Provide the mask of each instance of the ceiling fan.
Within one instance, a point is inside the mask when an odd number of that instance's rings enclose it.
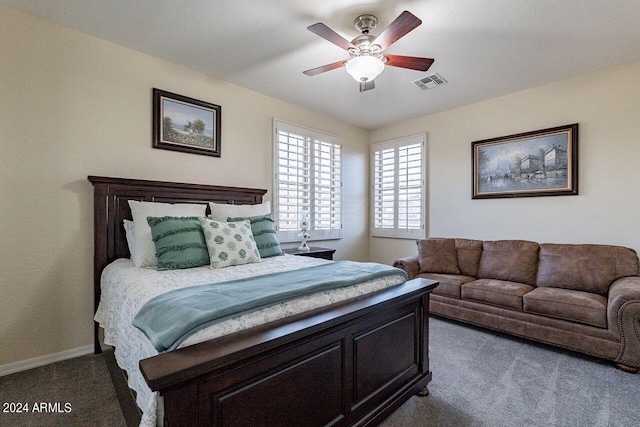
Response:
[[[386,28],[377,36],[371,35],[370,31],[376,27],[378,20],[375,16],[368,14],[358,16],[354,22],[355,28],[363,34],[356,37],[350,42],[322,23],[316,23],[306,28],[312,32],[345,50],[350,54],[351,58],[303,71],[305,75],[312,76],[345,66],[347,71],[354,79],[360,83],[360,93],[375,88],[374,80],[384,69],[385,65],[422,71],[427,71],[435,60],[430,58],[385,54],[381,53],[398,40],[420,25],[422,21],[408,11],[404,11]]]

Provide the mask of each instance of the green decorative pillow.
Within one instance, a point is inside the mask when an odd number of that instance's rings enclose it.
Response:
[[[249,220],[228,223],[204,218],[199,218],[208,248],[210,263],[211,268],[219,268],[250,263],[259,262],[261,258],[252,233]]]
[[[209,256],[201,225],[197,217],[175,217],[166,216],[162,217],[147,217],[147,221],[151,230],[152,239],[155,245],[157,260],[157,270],[181,269],[201,266],[209,264]]]
[[[128,200],[134,225],[134,235],[135,249],[132,253],[132,260],[137,267],[156,266],[157,260],[155,253],[155,247],[152,237],[151,231],[147,221],[147,217],[162,217],[166,216],[175,217],[204,217],[206,213],[206,205],[181,203],[174,204],[157,202],[149,202],[133,200]]]
[[[269,214],[249,217],[245,217],[233,218],[229,217],[226,221],[231,222],[249,220],[251,225],[251,229],[258,249],[260,253],[261,258],[266,258],[284,255],[276,236],[275,231],[275,222],[270,212]]]

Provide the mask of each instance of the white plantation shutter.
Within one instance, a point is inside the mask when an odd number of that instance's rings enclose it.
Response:
[[[310,154],[309,144],[306,137],[280,129],[278,133],[277,150],[277,169],[276,178],[277,192],[275,209],[277,214],[277,229],[284,231],[294,231],[298,229],[298,224],[301,212],[309,210],[311,193],[310,192],[311,175]]]
[[[396,199],[395,194],[396,178],[395,174],[396,164],[395,148],[389,147],[374,151],[373,156],[373,227],[383,233],[386,229],[389,234],[394,234],[395,224]]]
[[[372,208],[371,215],[372,219],[371,230],[372,236],[407,238],[422,238],[425,234],[425,172],[426,134],[379,143],[372,145]]]
[[[341,141],[338,137],[276,120],[274,124],[275,156],[275,197],[274,210],[279,241],[299,241],[297,236],[300,232],[299,222],[304,212],[309,214],[311,240],[342,238],[342,200]]]
[[[341,230],[342,221],[341,218],[341,191],[342,187],[341,172],[341,145],[319,140],[314,140],[314,160],[313,164],[314,180],[314,207],[312,217],[312,222],[314,230],[324,230],[328,231],[335,230]]]

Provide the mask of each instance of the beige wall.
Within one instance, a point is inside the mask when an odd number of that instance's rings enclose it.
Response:
[[[92,188],[86,176],[93,175],[267,188],[270,196],[272,185],[272,118],[277,118],[342,136],[345,146],[345,239],[322,243],[337,248],[336,257],[367,260],[368,252],[367,208],[368,132],[364,130],[281,101],[217,80],[196,72],[0,6],[0,237],[0,367],[39,357],[65,352],[92,344],[92,267],[93,235]],[[151,91],[154,87],[222,105],[222,158],[214,158],[151,148]]]
[[[92,344],[92,188],[85,176],[98,175],[267,188],[271,194],[271,138],[273,117],[343,136],[345,147],[345,239],[322,243],[337,248],[339,258],[390,262],[397,257],[416,253],[413,241],[368,237],[368,152],[368,143],[424,132],[428,134],[428,236],[460,236],[484,239],[519,238],[541,241],[606,243],[626,245],[640,251],[640,230],[638,226],[640,170],[636,165],[640,156],[640,62],[633,63],[369,132],[207,76],[0,6],[0,253],[0,369],[36,358],[71,352]],[[501,200],[470,200],[470,142],[477,140],[567,124],[580,122],[580,196]],[[222,105],[222,159],[151,149],[151,90],[155,87]]]
[[[640,252],[640,87],[640,61],[612,68],[452,110],[415,119],[371,132],[371,143],[423,132],[428,133],[428,236],[465,237],[488,240],[516,238],[544,242],[587,243],[624,245]],[[471,200],[471,142],[485,139],[579,122],[579,196]],[[408,240],[370,238],[370,260],[388,263],[398,257],[416,254],[415,242]],[[447,84],[464,84],[464,82],[451,82]],[[424,99],[428,103],[428,91]]]

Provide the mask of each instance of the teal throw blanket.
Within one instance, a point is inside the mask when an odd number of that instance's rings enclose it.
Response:
[[[332,263],[296,270],[258,276],[226,282],[200,285],[174,290],[153,298],[144,305],[134,318],[133,325],[143,331],[159,352],[175,349],[183,341],[193,333],[227,317],[278,303],[304,295],[343,287],[386,276],[399,275],[407,277],[403,270],[381,264],[346,261],[338,261]]]

